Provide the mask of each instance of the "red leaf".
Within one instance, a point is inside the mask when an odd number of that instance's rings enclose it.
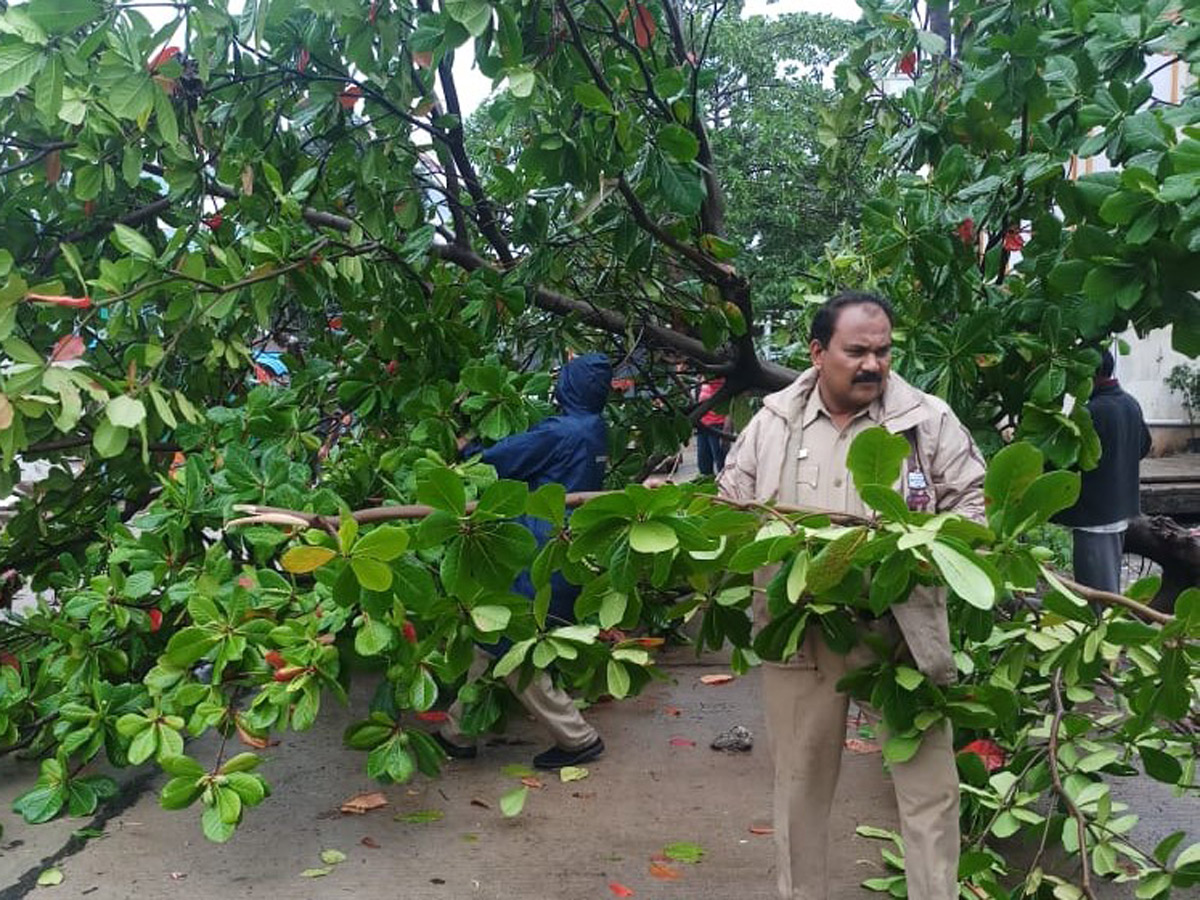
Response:
[[[982,738],[971,742],[964,746],[959,752],[973,754],[979,758],[988,772],[992,772],[1004,767],[1006,763],[1006,755],[1004,749],[990,739]]]
[[[709,674],[699,677],[702,684],[709,685],[720,685],[728,683],[734,680],[734,676],[725,672],[720,674]]]
[[[310,52],[306,49],[301,49],[298,55],[297,65],[297,69],[301,74],[305,71],[310,60]]]
[[[386,366],[386,371],[389,376],[394,376],[398,373],[399,367],[399,363],[395,360],[390,360]]]
[[[418,638],[415,627],[411,621],[405,621],[402,627],[402,633],[405,640],[411,644],[417,644]]]
[[[77,359],[82,356],[86,348],[84,341],[78,335],[65,335],[56,342],[49,357],[49,362],[66,361]]]
[[[0,650],[0,666],[8,666],[19,672],[21,668],[20,661],[15,655],[8,651]]]
[[[955,231],[963,244],[969,247],[975,243],[976,237],[975,228],[973,219],[968,217],[962,221]]]
[[[56,184],[60,179],[62,170],[61,157],[60,151],[56,150],[49,153],[46,157],[46,161],[45,168],[47,184],[52,185]]]
[[[89,296],[79,297],[60,295],[45,295],[33,293],[26,293],[25,299],[32,302],[42,303],[73,308],[89,308],[91,305],[91,300]]]
[[[415,713],[415,718],[421,721],[429,723],[445,723],[448,719],[448,712],[432,710]]]
[[[760,836],[773,835],[774,833],[774,828],[770,826],[751,826],[748,831],[754,835]]]
[[[535,777],[526,776],[519,779],[524,786],[534,789],[543,789],[545,784]]]
[[[333,316],[328,321],[328,325],[331,330],[341,330],[343,323],[342,316]]]
[[[202,218],[201,221],[206,227],[213,231],[217,230],[221,225],[223,221],[222,213],[218,212]]]
[[[373,849],[380,849],[380,844],[370,836],[364,836],[359,842],[364,846]]]
[[[638,3],[636,9],[637,14],[634,21],[635,42],[640,49],[648,49],[656,34],[657,26],[652,14],[644,4]]]
[[[1023,247],[1025,242],[1018,229],[1014,228],[1010,228],[1005,234],[1003,240],[1003,248],[1008,251],[1013,252],[1020,251]]]
[[[245,728],[241,722],[240,717],[235,722],[235,726],[238,737],[242,743],[255,749],[264,749],[276,742],[272,742],[267,738],[254,734]]]
[[[357,794],[346,801],[339,808],[342,813],[360,815],[372,810],[384,807],[388,805],[387,799],[383,793],[377,791],[375,792]]]
[[[163,619],[163,613],[158,608],[153,608],[148,610],[148,614],[150,623],[150,632],[157,632],[161,627]]]
[[[378,11],[378,5],[377,0],[372,0],[369,7],[368,20],[369,24],[375,25]]]
[[[668,743],[672,746],[681,747],[696,747],[696,741],[682,737],[676,736],[670,739]]]
[[[898,71],[911,77],[915,74],[917,57],[915,52],[911,52],[902,58],[898,65]]]
[[[661,880],[678,880],[681,876],[681,872],[663,861],[652,860],[649,869],[649,873],[651,876]]]
[[[339,102],[342,107],[347,110],[352,109],[357,101],[362,95],[363,91],[357,84],[348,84],[345,88],[339,95]]]
[[[640,637],[634,639],[634,642],[640,646],[647,649],[654,649],[660,647],[665,643],[665,639],[661,637]]]
[[[253,589],[255,585],[255,582],[253,578],[249,576],[243,575],[237,579],[238,586],[248,590]]]
[[[634,896],[635,891],[617,882],[611,882],[608,886],[610,890],[615,896],[623,898]]]
[[[432,51],[418,51],[412,53],[413,62],[417,67],[427,69],[432,67]]]
[[[253,368],[256,381],[260,384],[267,384],[272,381],[272,377],[262,366],[255,364]]]
[[[178,56],[181,52],[179,47],[175,46],[167,46],[158,52],[150,61],[147,66],[148,69],[151,73],[156,72],[159,67]]]
[[[273,669],[277,670],[282,668],[287,664],[281,653],[277,650],[271,650],[264,654],[264,659]]]

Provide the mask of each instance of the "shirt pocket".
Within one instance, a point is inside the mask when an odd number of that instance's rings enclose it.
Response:
[[[797,476],[797,483],[801,490],[815,492],[819,486],[819,479],[820,467],[818,463],[812,462],[800,462],[798,465]]]

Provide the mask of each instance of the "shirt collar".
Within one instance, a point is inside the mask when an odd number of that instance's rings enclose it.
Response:
[[[832,420],[832,417],[828,411],[821,397],[819,388],[815,383],[808,399],[801,422],[802,427],[807,427],[820,415],[824,415]],[[864,409],[855,414],[850,421],[854,421],[864,415],[877,425],[882,420],[883,412],[882,394]]]

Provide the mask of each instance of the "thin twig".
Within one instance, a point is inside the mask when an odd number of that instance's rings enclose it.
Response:
[[[1085,896],[1091,900],[1097,900],[1091,884],[1091,876],[1087,842],[1087,821],[1065,789],[1060,774],[1058,764],[1059,731],[1065,711],[1061,691],[1062,669],[1056,669],[1051,684],[1051,690],[1055,711],[1050,728],[1049,741],[1049,766],[1053,787],[1077,825],[1079,852],[1081,867],[1081,888]]]

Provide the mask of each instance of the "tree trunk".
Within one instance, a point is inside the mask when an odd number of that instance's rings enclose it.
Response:
[[[1165,612],[1173,612],[1177,596],[1188,588],[1200,585],[1200,536],[1166,516],[1141,516],[1130,522],[1125,537],[1125,552],[1139,554],[1156,562],[1162,567],[1162,587],[1150,606]]]

